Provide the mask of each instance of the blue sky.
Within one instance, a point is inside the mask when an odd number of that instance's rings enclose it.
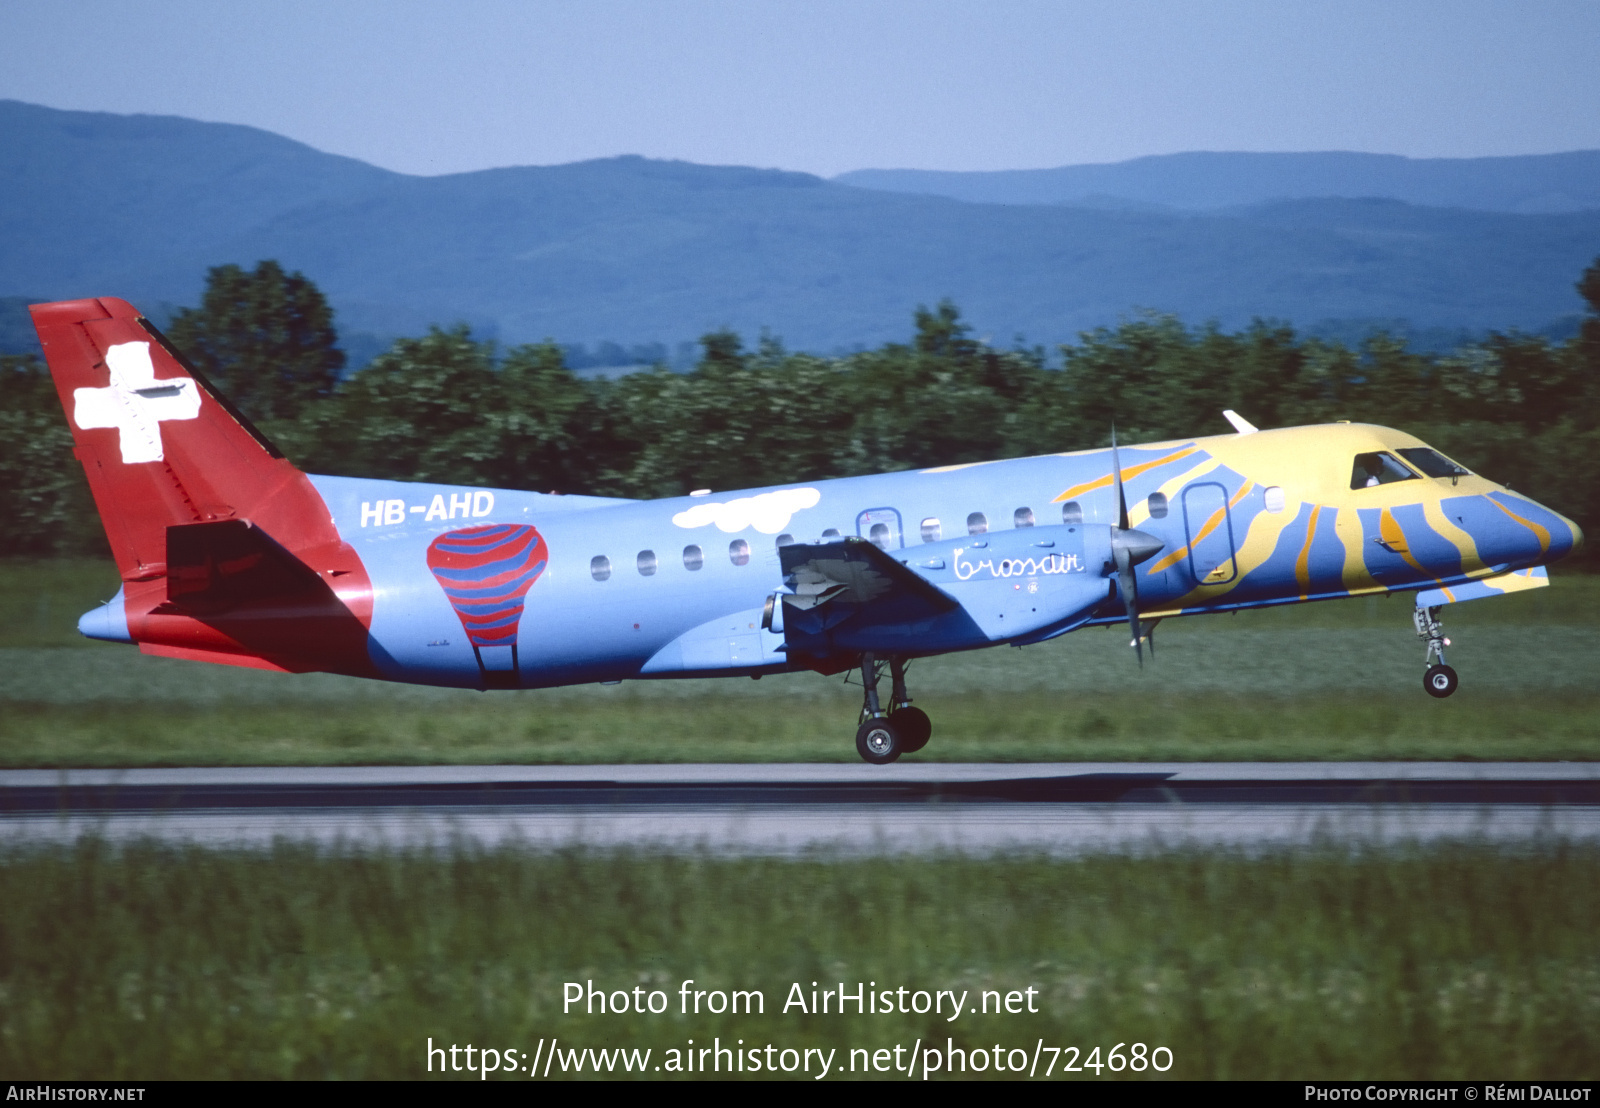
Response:
[[[1483,156],[1600,148],[1600,1],[1231,0],[1080,2],[897,0],[766,2],[759,0],[457,0],[445,3],[281,0],[271,3],[6,0],[0,8],[0,96],[63,108],[169,114],[252,125],[399,171],[432,174],[515,164],[550,164],[623,153],[835,173],[868,166],[966,170],[1042,167],[1192,150],[1359,150],[1427,157]]]

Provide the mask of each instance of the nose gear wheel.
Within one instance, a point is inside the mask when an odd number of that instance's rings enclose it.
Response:
[[[1450,696],[1458,686],[1458,677],[1453,668],[1442,663],[1428,668],[1424,676],[1424,685],[1427,692],[1438,699]]]
[[[1451,641],[1445,636],[1440,617],[1441,607],[1416,608],[1413,614],[1414,624],[1418,635],[1426,645],[1426,669],[1423,680],[1426,691],[1435,698],[1445,698],[1454,693],[1459,683],[1456,671],[1445,662],[1444,649]]]

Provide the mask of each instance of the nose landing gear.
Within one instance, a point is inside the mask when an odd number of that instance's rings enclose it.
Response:
[[[1450,696],[1457,688],[1459,683],[1456,671],[1445,663],[1444,648],[1451,642],[1444,634],[1439,615],[1441,608],[1435,607],[1417,608],[1412,615],[1418,636],[1426,643],[1426,669],[1423,681],[1426,690],[1432,697],[1441,698]]]
[[[892,686],[888,713],[882,710],[877,688],[884,664],[868,652],[861,658],[861,673],[864,692],[862,719],[856,735],[857,751],[864,760],[873,764],[888,764],[903,754],[918,751],[926,745],[931,735],[931,721],[925,712],[913,706],[905,687],[905,658],[891,655],[887,660],[891,675]]]

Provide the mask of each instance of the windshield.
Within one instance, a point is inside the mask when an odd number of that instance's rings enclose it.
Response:
[[[1383,452],[1357,454],[1354,463],[1351,480],[1351,488],[1356,489],[1376,486],[1400,481],[1418,479],[1416,474],[1406,467],[1390,453]]]
[[[1408,462],[1427,476],[1436,478],[1469,476],[1469,471],[1432,449],[1423,447],[1399,449],[1399,454]]]

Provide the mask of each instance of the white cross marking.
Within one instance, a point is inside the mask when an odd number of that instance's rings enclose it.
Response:
[[[147,342],[127,342],[109,347],[105,360],[110,372],[109,388],[76,388],[74,420],[81,429],[116,428],[120,430],[120,449],[124,463],[156,462],[164,459],[159,422],[167,420],[190,420],[198,417],[201,401],[195,381],[187,377],[156,381]]]

